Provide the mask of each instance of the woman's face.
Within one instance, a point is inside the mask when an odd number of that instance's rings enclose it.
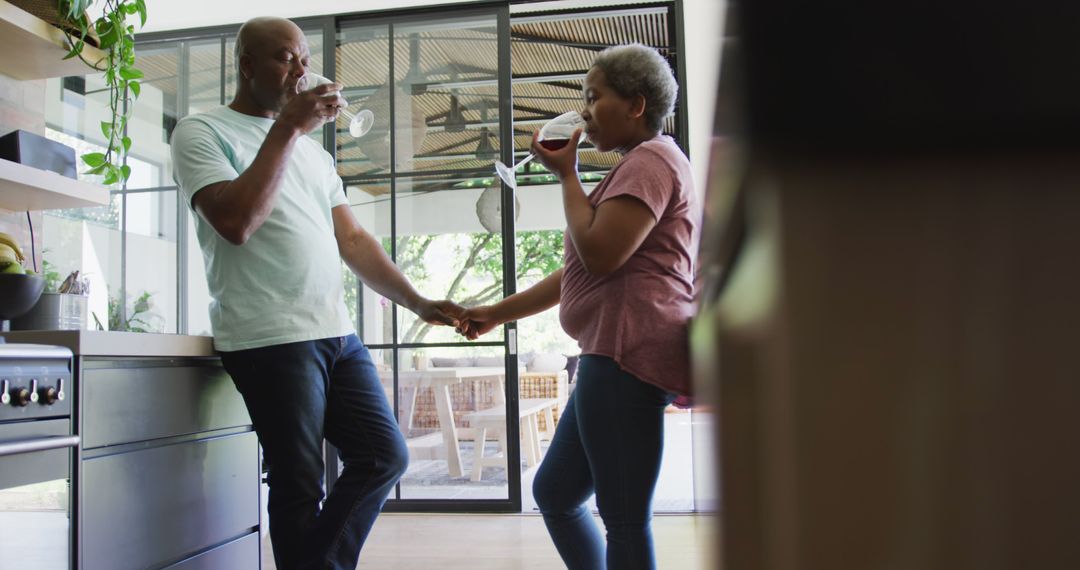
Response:
[[[602,152],[620,149],[633,142],[633,135],[636,122],[640,117],[634,118],[634,99],[624,99],[608,85],[604,72],[594,67],[587,73],[583,87],[585,106],[581,114],[586,123],[586,133],[590,141]]]

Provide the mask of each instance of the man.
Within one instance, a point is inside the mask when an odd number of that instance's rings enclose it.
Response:
[[[185,118],[175,128],[172,144],[175,178],[194,210],[212,301],[210,309],[215,346],[246,403],[268,463],[270,533],[277,566],[283,570],[298,568],[356,568],[360,549],[389,492],[406,469],[408,453],[370,355],[355,334],[345,306],[339,255],[367,286],[418,314],[430,324],[454,325],[461,308],[448,301],[435,302],[421,297],[386,255],[377,241],[359,226],[350,209],[331,156],[306,134],[334,119],[345,102],[338,94],[341,85],[325,85],[297,94],[296,85],[308,66],[309,50],[302,31],[287,19],[257,18],[244,23],[237,36],[238,90],[230,105]],[[340,450],[345,467],[321,509],[323,466],[321,451],[323,436]]]

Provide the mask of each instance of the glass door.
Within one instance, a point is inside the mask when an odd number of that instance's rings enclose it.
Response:
[[[467,306],[494,302],[513,291],[513,221],[503,217],[510,190],[501,186],[494,174],[494,161],[503,159],[503,132],[509,133],[508,101],[509,69],[499,61],[508,59],[507,10],[503,8],[416,14],[377,21],[340,22],[334,79],[343,85],[351,114],[370,113],[371,129],[357,137],[343,117],[336,126],[336,157],[352,208],[363,226],[374,235],[421,294],[432,299],[448,298]],[[392,499],[391,507],[457,510],[519,510],[522,457],[519,441],[530,434],[517,419],[517,364],[512,329],[494,331],[474,342],[467,342],[449,327],[433,327],[352,279],[355,316],[362,340],[371,348],[410,451],[410,466]]]

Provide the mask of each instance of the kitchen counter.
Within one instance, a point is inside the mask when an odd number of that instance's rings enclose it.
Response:
[[[26,343],[56,345],[69,348],[77,356],[96,357],[100,356],[119,357],[211,357],[216,355],[213,349],[212,338],[208,336],[78,330],[57,330],[55,331],[16,331],[0,333],[10,343]]]
[[[71,458],[71,543],[77,569],[150,568],[258,570],[261,557],[260,456],[258,442],[242,397],[214,354],[211,337],[179,335],[76,330],[72,331],[17,331],[0,333],[9,342],[64,346],[75,352],[65,403],[72,407],[70,435],[79,437]]]

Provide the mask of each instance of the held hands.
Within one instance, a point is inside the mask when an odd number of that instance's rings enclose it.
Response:
[[[456,331],[464,336],[469,340],[473,340],[489,332],[502,323],[494,314],[491,306],[482,306],[463,310],[459,317],[459,323],[456,327]]]
[[[277,121],[290,127],[302,134],[306,134],[335,119],[340,109],[346,107],[348,103],[340,94],[342,85],[335,83],[320,85],[291,97],[282,109]]]
[[[493,313],[492,306],[483,306],[466,309],[448,300],[434,301],[427,299],[420,299],[413,311],[425,322],[435,325],[454,326],[456,331],[470,340],[474,340],[480,336],[489,332],[503,323]]]
[[[582,132],[580,128],[575,130],[566,145],[556,150],[550,150],[542,145],[538,138],[539,131],[534,132],[530,151],[535,154],[537,160],[558,177],[560,181],[577,176],[577,162],[578,158],[577,151]]]
[[[433,301],[428,299],[421,299],[413,310],[421,319],[430,324],[460,327],[460,316],[466,309],[448,300]]]

